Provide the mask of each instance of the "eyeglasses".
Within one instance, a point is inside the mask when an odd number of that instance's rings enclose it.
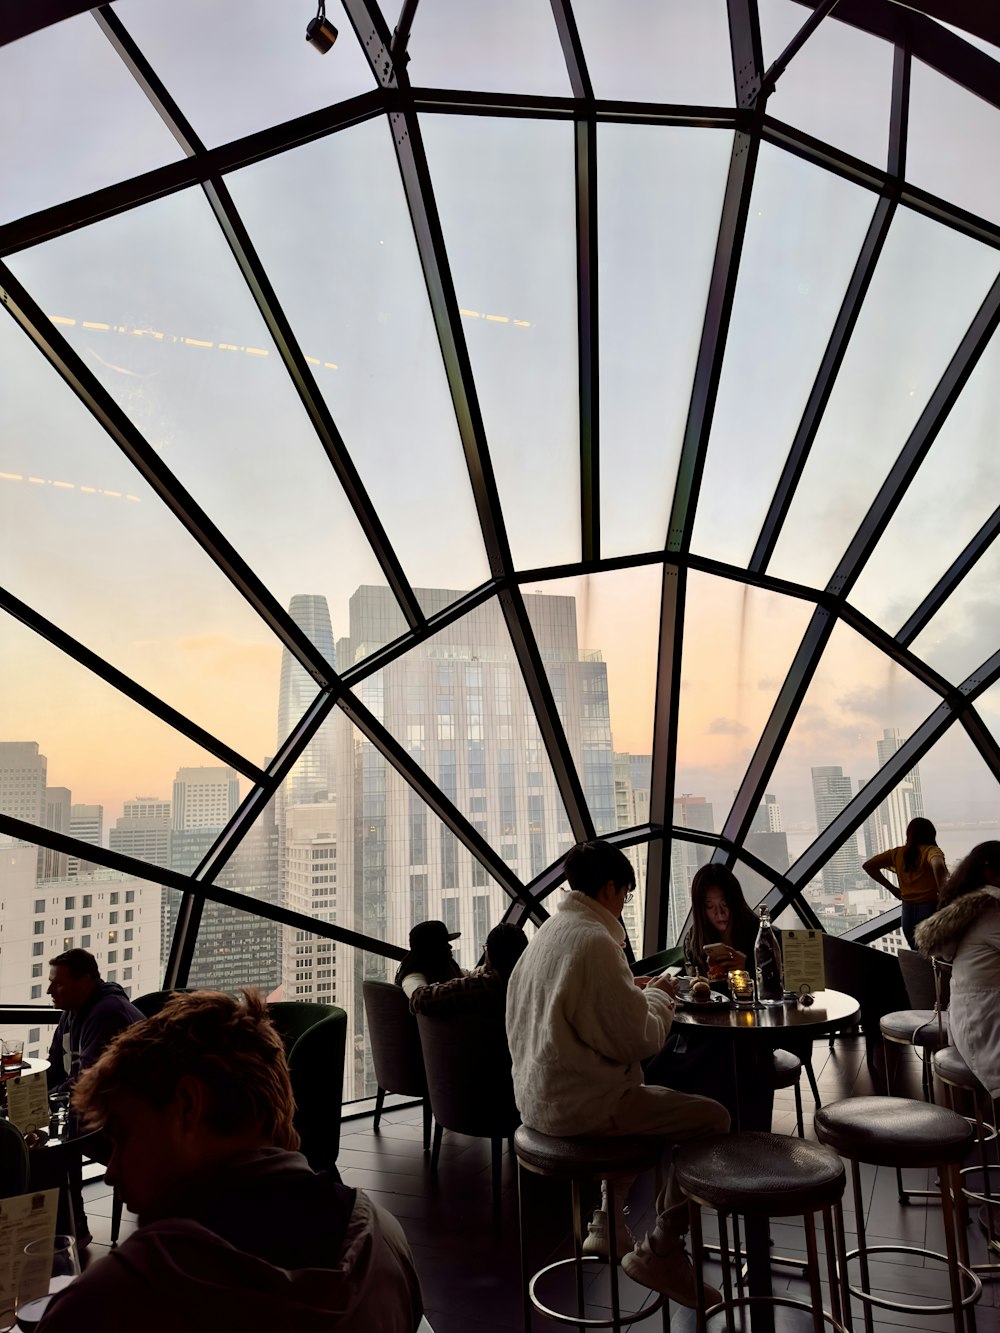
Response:
[[[627,889],[625,896],[624,901],[627,904],[633,900],[635,892],[635,888]]]

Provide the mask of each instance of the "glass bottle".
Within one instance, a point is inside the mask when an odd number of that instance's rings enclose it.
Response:
[[[760,923],[754,947],[754,962],[758,1003],[768,1007],[783,1004],[783,968],[780,947],[770,919],[769,909],[762,904],[759,909]]]

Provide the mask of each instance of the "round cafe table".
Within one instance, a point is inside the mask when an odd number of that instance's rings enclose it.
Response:
[[[732,1061],[738,1116],[741,1103],[746,1103],[765,1075],[760,1058],[781,1047],[791,1033],[813,1039],[858,1021],[860,1006],[854,998],[838,991],[828,989],[816,992],[812,1006],[804,1006],[793,1001],[779,1006],[764,1008],[737,1007],[726,1003],[698,1006],[688,1001],[679,1001],[673,1024],[678,1031],[694,1027],[703,1038],[728,1043]],[[749,1292],[751,1296],[770,1296],[772,1292],[769,1227],[767,1219],[747,1217],[745,1221]],[[751,1327],[755,1333],[774,1333],[773,1307],[755,1302],[751,1307]]]

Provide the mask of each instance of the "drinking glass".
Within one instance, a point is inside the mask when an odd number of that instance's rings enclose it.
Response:
[[[52,1239],[36,1240],[25,1246],[18,1283],[17,1326],[26,1333],[32,1333],[41,1319],[53,1295],[69,1285],[81,1272],[76,1242],[74,1236],[57,1234]]]
[[[0,1055],[0,1067],[4,1073],[9,1073],[19,1069],[23,1061],[24,1038],[9,1038],[0,1043],[1,1048]]]

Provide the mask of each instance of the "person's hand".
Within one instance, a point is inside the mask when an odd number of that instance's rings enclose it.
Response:
[[[649,984],[652,979],[648,976],[638,976],[634,978],[634,984],[641,989],[645,989]]]
[[[721,942],[705,945],[705,953],[713,969],[722,969],[723,975],[734,969],[743,969],[746,962],[746,955]]]
[[[671,977],[664,973],[648,980],[648,987],[662,991],[668,995],[671,999],[676,999],[679,992],[678,982],[676,978]]]

